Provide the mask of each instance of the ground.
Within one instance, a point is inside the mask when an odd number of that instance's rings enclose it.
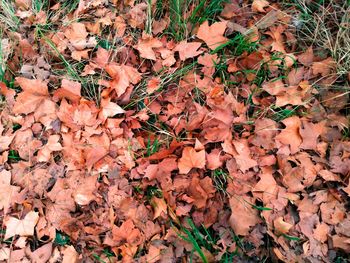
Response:
[[[350,139],[349,121],[350,41],[350,2],[342,0],[252,0],[15,0],[2,0],[0,7],[0,184],[0,262],[317,262],[348,262],[350,250]]]

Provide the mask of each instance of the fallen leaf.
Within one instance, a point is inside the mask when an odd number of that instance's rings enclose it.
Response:
[[[146,90],[148,94],[151,94],[158,90],[160,87],[160,85],[161,81],[159,77],[154,77],[152,78],[148,81]]]
[[[250,150],[248,146],[248,142],[246,140],[242,139],[238,141],[235,140],[232,142],[237,153],[238,154],[234,154],[234,157],[240,170],[243,172],[245,172],[251,168],[259,164],[256,161],[250,157]]]
[[[205,42],[210,49],[213,50],[220,46],[221,45],[227,42],[227,38],[223,36],[226,29],[227,23],[228,22],[216,22],[210,26],[208,21],[206,21],[202,24],[201,24],[198,30],[197,37]]]
[[[301,145],[302,141],[299,131],[301,124],[299,117],[294,116],[286,119],[281,122],[287,127],[281,131],[275,138],[283,144],[291,146],[290,147],[291,153],[293,154],[299,151],[299,146]]]
[[[178,44],[177,45],[174,50],[179,52],[180,59],[183,61],[187,60],[186,59],[195,57],[204,52],[200,50],[197,50],[200,48],[201,44],[200,42],[192,42],[188,43],[185,39],[184,41],[182,41]]]
[[[29,247],[27,247],[26,251],[30,258],[31,258],[32,262],[39,263],[44,263],[48,262],[48,261],[52,255],[52,253],[53,243],[51,242],[40,247],[32,252],[31,251]]]
[[[289,231],[293,226],[293,225],[288,223],[283,220],[283,217],[279,217],[274,220],[274,226],[278,233],[287,234]]]
[[[5,220],[6,231],[4,239],[6,240],[16,235],[25,236],[33,236],[34,234],[34,228],[36,225],[39,219],[39,213],[37,212],[31,211],[21,220],[18,219],[13,217],[10,217],[6,219]]]
[[[48,142],[43,146],[43,148],[38,151],[37,160],[40,162],[47,162],[49,161],[51,157],[51,153],[55,151],[60,151],[63,149],[61,144],[59,143],[60,137],[60,135],[52,135],[48,138]]]
[[[99,114],[99,120],[100,118],[103,122],[104,121],[108,118],[112,117],[118,114],[122,114],[126,112],[116,103],[109,101],[109,99],[107,100],[102,100],[101,103],[101,110]]]
[[[144,35],[143,38],[139,39],[138,44],[134,47],[140,52],[140,56],[143,58],[152,60],[156,60],[156,56],[154,51],[153,49],[162,47],[163,45],[161,41],[156,38],[151,37],[153,36],[148,36]]]
[[[229,219],[229,223],[233,230],[236,235],[240,235],[245,236],[249,234],[251,227],[257,225],[260,221],[257,211],[249,204],[252,201],[250,196],[243,196],[233,195],[230,199],[231,215]]]
[[[18,84],[19,84],[23,91],[17,96],[16,101],[12,110],[16,114],[28,114],[35,111],[48,96],[49,95],[48,90],[47,83],[41,80],[35,79],[33,80],[20,77],[17,77],[16,80]]]
[[[64,98],[68,99],[69,101],[77,103],[80,100],[81,96],[81,84],[77,82],[68,80],[67,79],[63,79],[61,84],[61,88],[57,89],[54,93],[53,98],[57,100]]]
[[[197,152],[194,148],[190,147],[186,147],[183,149],[182,156],[178,162],[179,173],[181,174],[185,174],[189,173],[192,168],[195,168],[204,169],[206,163],[205,158],[205,151],[203,150]]]
[[[332,237],[333,245],[335,248],[340,248],[344,250],[345,252],[349,253],[350,251],[350,238],[348,237],[341,236],[337,235],[333,235]]]
[[[167,214],[167,205],[164,199],[162,198],[158,198],[154,196],[153,196],[151,200],[151,205],[153,206],[154,210],[154,215],[153,220],[157,218],[163,214],[161,213]]]
[[[71,245],[67,247],[66,247],[63,252],[63,256],[62,263],[76,263],[78,261],[78,257],[79,255],[76,251],[74,247]]]
[[[13,199],[14,195],[18,193],[20,189],[20,187],[12,185],[11,184],[11,172],[6,170],[2,170],[0,173],[0,210],[4,209],[4,214],[7,214],[8,209]]]
[[[116,90],[116,91],[118,95],[119,96],[123,95],[130,84],[137,84],[141,79],[141,74],[134,68],[130,66],[123,65],[119,66],[115,64],[110,64],[106,67],[106,71],[113,79],[110,83],[111,87]]]
[[[333,58],[330,57],[320,62],[314,62],[311,67],[314,75],[320,74],[324,77],[328,76],[331,72],[335,71],[336,67],[337,66],[335,60],[334,62]]]
[[[264,8],[270,5],[268,1],[264,0],[254,0],[252,4],[252,10],[255,11],[265,13],[267,12],[265,11]]]

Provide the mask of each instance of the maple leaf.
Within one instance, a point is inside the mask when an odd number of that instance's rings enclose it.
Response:
[[[37,156],[37,160],[40,162],[46,162],[50,160],[51,154],[52,152],[56,151],[60,151],[63,149],[60,143],[59,144],[60,136],[61,135],[51,135],[48,139],[48,140],[47,144],[44,145],[42,149],[40,149]]]
[[[299,117],[294,116],[286,119],[281,122],[285,125],[286,125],[286,128],[282,130],[280,134],[278,134],[275,138],[282,143],[286,145],[290,145],[290,149],[292,154],[293,154],[299,151],[299,147],[302,142],[302,139],[300,135],[299,131],[301,124]]]
[[[154,50],[152,49],[157,48],[159,48],[163,46],[162,42],[156,38],[154,38],[151,36],[144,35],[143,38],[139,39],[138,44],[134,47],[140,52],[140,56],[143,58],[152,60],[156,60],[156,56]]]
[[[252,4],[252,11],[255,11],[265,13],[267,12],[263,9],[268,6],[269,6],[269,2],[265,0],[254,0]]]
[[[223,36],[226,29],[227,23],[228,22],[216,22],[210,26],[208,21],[206,21],[202,24],[201,24],[198,30],[197,37],[205,42],[210,49],[213,50],[217,48],[219,46],[227,42],[227,38]]]
[[[69,101],[77,103],[80,100],[81,96],[81,84],[78,82],[72,81],[65,79],[63,79],[61,84],[61,88],[58,89],[54,92],[53,97],[54,101],[55,99],[58,100],[64,98],[68,99]]]
[[[210,153],[206,155],[207,163],[207,168],[211,170],[214,170],[222,166],[223,162],[220,158],[221,151],[218,149],[213,149]]]
[[[4,208],[4,214],[6,214],[14,195],[19,192],[20,188],[21,187],[11,185],[11,172],[6,170],[2,170],[0,173],[0,210]]]
[[[314,59],[313,47],[312,49],[311,45],[305,52],[297,56],[299,62],[305,66],[309,66],[313,63]]]
[[[33,236],[34,234],[34,228],[36,225],[39,219],[39,214],[38,212],[30,211],[22,220],[12,217],[10,217],[6,219],[5,220],[6,231],[4,239],[6,240],[16,235],[25,236]]]
[[[242,172],[244,172],[257,165],[259,164],[256,161],[250,157],[250,149],[249,149],[247,140],[242,139],[239,141],[233,141],[233,144],[237,154],[235,153],[233,154],[239,168]]]
[[[305,149],[309,149],[317,151],[317,149],[318,137],[326,130],[325,128],[325,124],[326,123],[322,122],[316,124],[309,122],[303,121],[302,123],[302,127],[299,128],[299,132],[302,139],[302,144],[301,142],[300,148]]]
[[[108,64],[110,65],[106,66],[106,71],[113,79],[110,83],[111,87],[116,90],[116,91],[118,95],[119,96],[123,95],[130,84],[137,84],[141,79],[141,74],[134,68],[130,66],[124,65]]]
[[[262,88],[271,95],[278,95],[285,92],[285,86],[282,80],[280,79],[277,80],[263,83]]]
[[[148,81],[146,90],[148,94],[151,94],[159,89],[159,86],[161,81],[159,77],[153,77]]]
[[[303,103],[302,99],[303,97],[302,90],[301,92],[297,86],[291,86],[286,88],[285,88],[283,93],[281,94],[276,95],[276,103],[275,103],[277,107],[282,107],[289,104],[292,105],[302,105]]]
[[[229,219],[229,223],[233,230],[236,235],[241,235],[245,236],[249,234],[250,227],[257,225],[260,221],[260,217],[259,219],[257,211],[248,203],[252,203],[252,198],[248,196],[244,196],[232,195],[229,201],[230,201],[231,215]]]
[[[27,253],[31,260],[31,262],[41,263],[48,262],[52,254],[53,243],[51,242],[40,247],[32,252],[29,248],[26,253]]]
[[[82,205],[87,205],[92,201],[96,199],[96,197],[94,193],[98,187],[97,179],[97,175],[93,175],[95,176],[90,176],[82,178],[79,179],[78,185],[73,193],[74,200],[77,204]]]
[[[86,38],[88,35],[85,25],[83,23],[75,22],[71,24],[70,25],[65,31],[64,34],[66,38],[70,41],[74,48],[78,49],[76,50],[81,50],[85,48],[87,44]]]
[[[314,75],[320,74],[324,77],[328,76],[328,75],[336,69],[336,63],[333,58],[330,57],[320,62],[314,62],[311,67]]]
[[[205,178],[201,179],[196,176],[193,176],[190,184],[188,188],[188,193],[190,196],[192,200],[194,205],[198,208],[203,208],[206,206],[207,200],[213,196],[216,191],[216,190],[210,177],[206,176]]]
[[[12,110],[16,114],[28,114],[35,111],[40,105],[49,95],[48,90],[47,83],[41,80],[37,79],[32,80],[20,77],[17,77],[16,80],[18,84],[19,84],[23,91],[17,96],[16,101]]]
[[[202,53],[204,52],[200,50],[197,50],[200,48],[201,44],[200,42],[192,42],[188,43],[185,39],[184,41],[182,41],[178,44],[177,45],[174,50],[179,52],[180,59],[183,61],[189,58],[192,58],[197,56]]]
[[[271,51],[275,51],[279,52],[286,53],[284,45],[284,39],[282,34],[285,30],[285,28],[283,25],[279,25],[276,27],[271,27],[271,30],[265,33],[266,34],[270,35],[273,39],[273,41],[271,45]]]
[[[108,99],[106,100],[102,100],[101,103],[101,110],[99,114],[99,119],[102,119],[100,120],[105,121],[107,118],[112,117],[118,114],[122,114],[126,112],[116,103],[112,102]]]
[[[186,147],[183,149],[182,156],[178,162],[179,173],[182,174],[187,174],[193,168],[205,169],[204,168],[206,163],[205,156],[205,151],[203,150],[197,152],[194,148],[190,147]]]
[[[276,122],[270,119],[265,118],[263,119],[259,119],[255,121],[255,135],[251,143],[257,146],[260,146],[266,149],[272,149],[275,147],[274,138],[277,133],[277,126]]]
[[[162,213],[167,214],[167,205],[164,199],[165,198],[158,198],[154,196],[153,196],[151,200],[151,205],[153,206],[154,210],[154,215],[153,220],[159,217]]]

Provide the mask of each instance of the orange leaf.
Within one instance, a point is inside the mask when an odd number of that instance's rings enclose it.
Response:
[[[19,84],[23,91],[17,96],[16,101],[13,108],[13,112],[16,114],[28,114],[35,111],[42,102],[49,94],[48,92],[47,83],[41,80],[37,79],[32,80],[20,77],[17,77],[16,80],[18,84]]]
[[[162,213],[167,214],[167,205],[164,199],[162,198],[158,198],[154,196],[153,196],[151,200],[151,205],[153,206],[154,210],[154,215],[153,220],[159,217]]]
[[[106,71],[113,79],[110,83],[112,88],[116,90],[118,96],[120,96],[124,94],[127,88],[130,84],[136,84],[141,80],[141,76],[139,72],[134,68],[130,66],[124,65],[119,66],[115,64],[111,64],[106,67]]]
[[[109,99],[107,100],[102,100],[101,103],[101,108],[102,108],[99,114],[99,119],[102,119],[100,120],[105,121],[107,118],[112,117],[115,115],[124,113],[125,111],[116,103],[109,101]]]
[[[279,216],[281,217],[276,218],[274,221],[274,226],[276,230],[280,233],[284,234],[288,233],[288,232],[293,226],[293,225],[288,223],[283,220],[283,217]]]
[[[210,27],[208,21],[205,21],[199,28],[198,30],[197,37],[205,42],[210,49],[213,50],[227,41],[227,38],[223,36],[226,29],[227,23],[228,22],[217,22],[213,24]]]
[[[61,88],[57,89],[54,93],[53,98],[56,99],[60,99],[65,98],[71,101],[72,102],[77,102],[80,100],[81,96],[81,84],[77,82],[68,80],[67,79],[63,79],[61,84]]]
[[[155,53],[153,49],[155,48],[159,48],[163,46],[162,42],[156,38],[154,38],[151,36],[143,36],[142,39],[139,39],[138,44],[134,47],[140,52],[140,56],[143,58],[149,59],[152,60],[156,60],[156,58]]]
[[[58,151],[62,150],[62,147],[60,143],[59,144],[60,136],[61,135],[51,135],[49,138],[47,143],[43,148],[39,150],[37,157],[39,157],[36,159],[40,162],[46,162],[50,160],[51,154],[54,151]]]
[[[202,169],[204,168],[206,163],[205,156],[205,151],[203,150],[197,152],[194,148],[190,147],[185,147],[183,151],[182,156],[178,162],[179,173],[182,174],[187,174],[193,168],[197,168]]]
[[[154,92],[159,89],[160,79],[159,77],[153,77],[148,81],[146,90],[148,94],[152,94]]]
[[[202,53],[204,52],[200,50],[198,51],[199,47],[200,49],[201,43],[199,42],[195,42],[187,43],[187,41],[185,40],[183,41],[182,41],[176,46],[174,50],[179,52],[180,59],[183,61],[189,58],[192,58],[197,56]]]

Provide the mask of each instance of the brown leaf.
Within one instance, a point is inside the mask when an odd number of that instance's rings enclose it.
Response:
[[[71,245],[67,247],[66,247],[63,252],[63,256],[62,263],[76,263],[78,261],[78,257],[79,255],[76,251],[74,247]]]
[[[39,213],[37,212],[31,211],[21,220],[18,219],[13,217],[10,217],[6,219],[5,220],[6,231],[4,239],[6,240],[16,235],[25,236],[33,236],[34,234],[34,228],[37,223],[39,219]]]
[[[195,168],[204,169],[206,163],[205,158],[205,151],[203,150],[197,152],[194,148],[190,147],[186,147],[183,149],[182,156],[178,162],[179,173],[181,174],[185,174],[189,173],[192,168]]]
[[[254,0],[252,4],[252,11],[255,11],[265,13],[267,12],[263,9],[268,6],[269,6],[269,2],[265,0]]]
[[[233,229],[235,234],[244,236],[248,235],[251,227],[254,226],[260,222],[258,215],[257,210],[253,208],[250,204],[252,202],[252,198],[248,196],[243,196],[233,195],[230,199],[231,217],[230,215],[229,222],[230,225]]]
[[[32,262],[39,263],[44,263],[48,262],[48,261],[52,255],[52,251],[53,243],[51,242],[44,245],[32,252],[31,253],[30,247],[27,247],[26,252],[29,256],[31,258]]]
[[[234,157],[240,170],[243,172],[245,172],[251,168],[259,164],[256,161],[250,157],[250,149],[249,149],[247,140],[242,139],[239,141],[233,141],[233,144],[237,154],[234,154]]]
[[[159,77],[153,77],[148,81],[146,90],[148,94],[151,94],[158,90],[160,87],[160,85],[161,81]]]
[[[311,67],[314,75],[316,75],[320,74],[324,77],[328,76],[331,72],[335,71],[336,67],[336,63],[333,59],[333,58],[330,57],[320,62],[314,62]]]
[[[2,170],[0,173],[0,210],[4,209],[4,214],[6,214],[15,194],[19,193],[20,187],[12,185],[11,184],[11,172],[6,170]]]
[[[276,141],[277,140],[283,144],[288,145],[290,146],[290,150],[292,154],[293,154],[299,151],[299,147],[302,142],[302,139],[299,133],[299,131],[301,124],[299,117],[294,116],[286,119],[281,122],[285,125],[286,125],[286,128],[281,131],[276,137]]]

